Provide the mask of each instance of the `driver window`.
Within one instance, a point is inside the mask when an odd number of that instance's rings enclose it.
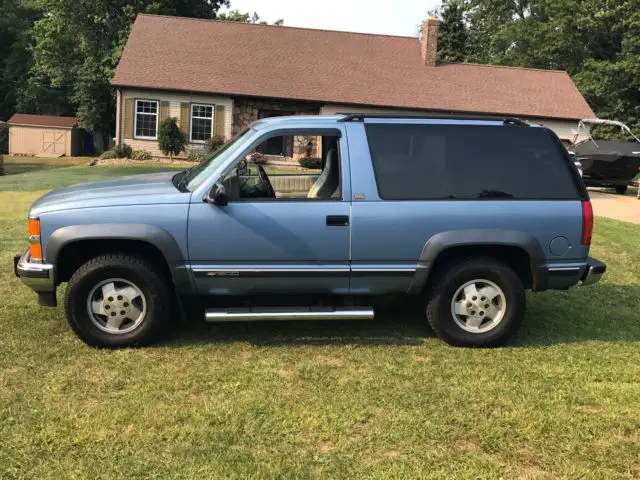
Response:
[[[259,145],[238,164],[234,175],[229,180],[237,183],[233,188],[238,194],[234,197],[243,200],[336,200],[342,199],[341,184],[339,137],[330,135],[316,135],[307,132],[303,135],[292,135],[271,137]]]

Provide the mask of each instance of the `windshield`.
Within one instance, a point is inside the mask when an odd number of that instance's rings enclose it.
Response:
[[[235,136],[222,147],[218,150],[207,155],[202,162],[188,171],[187,173],[189,181],[188,186],[189,191],[193,191],[209,178],[213,172],[226,162],[230,158],[237,154],[239,149],[242,148],[243,143],[241,139],[246,136],[251,129],[247,128]]]

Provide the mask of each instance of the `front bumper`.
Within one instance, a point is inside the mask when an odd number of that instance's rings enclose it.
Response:
[[[43,306],[50,306],[54,307],[57,305],[56,294],[55,269],[54,265],[43,263],[38,263],[31,260],[30,254],[27,250],[24,255],[16,255],[14,258],[14,273],[22,282],[37,293],[39,304]]]
[[[591,285],[599,282],[602,277],[606,271],[606,264],[603,263],[591,257],[589,257],[587,261],[587,267],[584,272],[581,279],[581,285],[584,286]]]

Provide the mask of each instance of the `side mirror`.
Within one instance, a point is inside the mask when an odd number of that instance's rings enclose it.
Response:
[[[229,202],[229,199],[224,186],[220,183],[216,183],[212,188],[204,200],[206,202],[220,207],[227,206]]]

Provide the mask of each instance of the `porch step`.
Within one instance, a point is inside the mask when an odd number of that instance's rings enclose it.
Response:
[[[372,320],[374,317],[374,309],[371,307],[267,307],[251,308],[206,309],[205,314],[206,322],[234,322],[256,321],[309,320]]]

